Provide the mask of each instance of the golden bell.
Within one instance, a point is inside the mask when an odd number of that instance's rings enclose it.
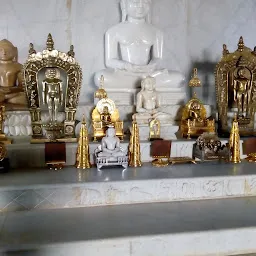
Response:
[[[140,144],[139,131],[138,126],[136,121],[133,121],[132,126],[132,133],[130,137],[129,150],[129,163],[128,163],[130,167],[141,167],[142,165],[141,159]]]
[[[197,76],[197,68],[194,68],[193,73],[193,75],[190,81],[189,82],[189,87],[199,87],[201,86],[201,82],[199,78]]]
[[[76,167],[79,168],[86,169],[91,168],[90,160],[89,147],[88,131],[87,128],[85,119],[84,116],[82,122],[81,126],[78,144],[78,146],[76,160]]]

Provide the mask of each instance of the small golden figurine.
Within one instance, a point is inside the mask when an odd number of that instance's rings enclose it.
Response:
[[[186,138],[190,139],[191,136],[195,137],[199,136],[205,132],[215,132],[215,121],[214,119],[206,118],[206,110],[203,104],[196,96],[196,94],[194,94],[193,98],[187,103],[183,109],[181,122],[180,129],[182,137],[186,137]]]
[[[190,81],[189,82],[189,87],[201,87],[201,82],[199,78],[197,76],[197,68],[194,68],[193,73],[193,75]]]
[[[6,116],[5,110],[5,106],[3,105],[1,105],[0,108],[0,142],[6,144],[11,144],[11,140],[9,140],[6,136],[4,132],[4,123]]]
[[[239,127],[239,126],[236,114],[232,124],[232,127],[230,135],[229,143],[230,153],[231,153],[230,162],[235,163],[239,163],[241,162],[240,155],[240,144]]]
[[[91,168],[90,159],[89,149],[89,145],[88,132],[86,124],[85,117],[83,117],[82,123],[81,125],[79,138],[78,145],[76,160],[76,167],[79,168],[86,169]]]
[[[139,132],[138,125],[136,121],[133,121],[132,126],[132,133],[130,137],[129,150],[129,166],[132,167],[141,167],[142,165],[141,159],[140,144]]]
[[[96,106],[92,112],[92,118],[93,134],[94,142],[96,142],[101,139],[106,135],[106,130],[110,127],[114,127],[116,131],[116,136],[121,140],[123,140],[124,135],[123,126],[123,121],[120,120],[119,112],[115,105],[114,101],[109,98],[106,97],[107,95],[104,89],[102,88],[95,93],[95,97],[99,99],[101,99],[97,102]],[[102,75],[102,84],[104,79]]]
[[[157,119],[155,118],[151,120],[149,124],[150,130],[150,132],[149,137],[150,141],[158,139],[160,139],[160,121]]]

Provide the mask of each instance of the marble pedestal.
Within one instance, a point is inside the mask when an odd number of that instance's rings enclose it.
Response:
[[[108,97],[115,101],[116,105],[119,106],[123,106],[135,105],[136,103],[136,97],[137,93],[142,89],[135,89],[111,88],[107,88]],[[168,106],[184,104],[184,100],[186,99],[186,93],[184,88],[158,89],[157,87],[157,93],[158,91],[161,101],[161,105],[170,105]]]
[[[160,129],[160,136],[162,139],[169,140],[175,140],[177,139],[177,135],[176,135],[179,129],[179,127],[178,125],[170,124],[161,124]],[[141,141],[145,141],[149,140],[150,129],[148,124],[139,124],[138,126],[139,130],[140,138]]]

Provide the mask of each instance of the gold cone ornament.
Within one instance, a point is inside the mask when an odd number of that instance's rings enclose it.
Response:
[[[129,166],[132,167],[138,167],[142,166],[141,159],[140,144],[139,131],[138,126],[136,121],[133,121],[132,126],[132,133],[130,137],[129,150]]]
[[[229,143],[231,158],[230,157],[230,162],[235,163],[239,163],[241,162],[240,155],[240,142],[239,127],[237,119],[237,117],[236,115],[233,121],[232,126],[232,127],[230,135]]]
[[[79,168],[86,169],[91,168],[90,160],[89,147],[88,131],[87,128],[85,118],[83,117],[82,123],[81,125],[79,138],[78,145],[77,153],[76,158],[76,167]]]

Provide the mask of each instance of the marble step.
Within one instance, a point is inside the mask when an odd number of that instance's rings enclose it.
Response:
[[[250,196],[256,196],[256,164],[244,162],[240,164],[236,164],[212,162],[206,162],[194,165],[188,164],[172,165],[165,168],[160,168],[152,167],[151,164],[145,164],[140,168],[129,168],[125,171],[119,168],[106,169],[100,172],[93,168],[89,170],[80,170],[73,167],[67,167],[59,171],[54,171],[46,169],[30,169],[16,170],[6,174],[0,175],[0,212],[26,211],[44,209],[67,208],[98,206],[130,204],[181,201],[188,200],[196,200],[239,197]]]
[[[207,200],[184,202],[161,203],[117,206],[65,209],[12,213],[0,215],[0,251],[5,255],[35,255],[60,256],[69,255],[78,256],[82,255],[113,256],[117,255],[128,256],[171,256],[198,255],[202,256],[213,255],[231,255],[256,253],[256,197],[244,198]]]

